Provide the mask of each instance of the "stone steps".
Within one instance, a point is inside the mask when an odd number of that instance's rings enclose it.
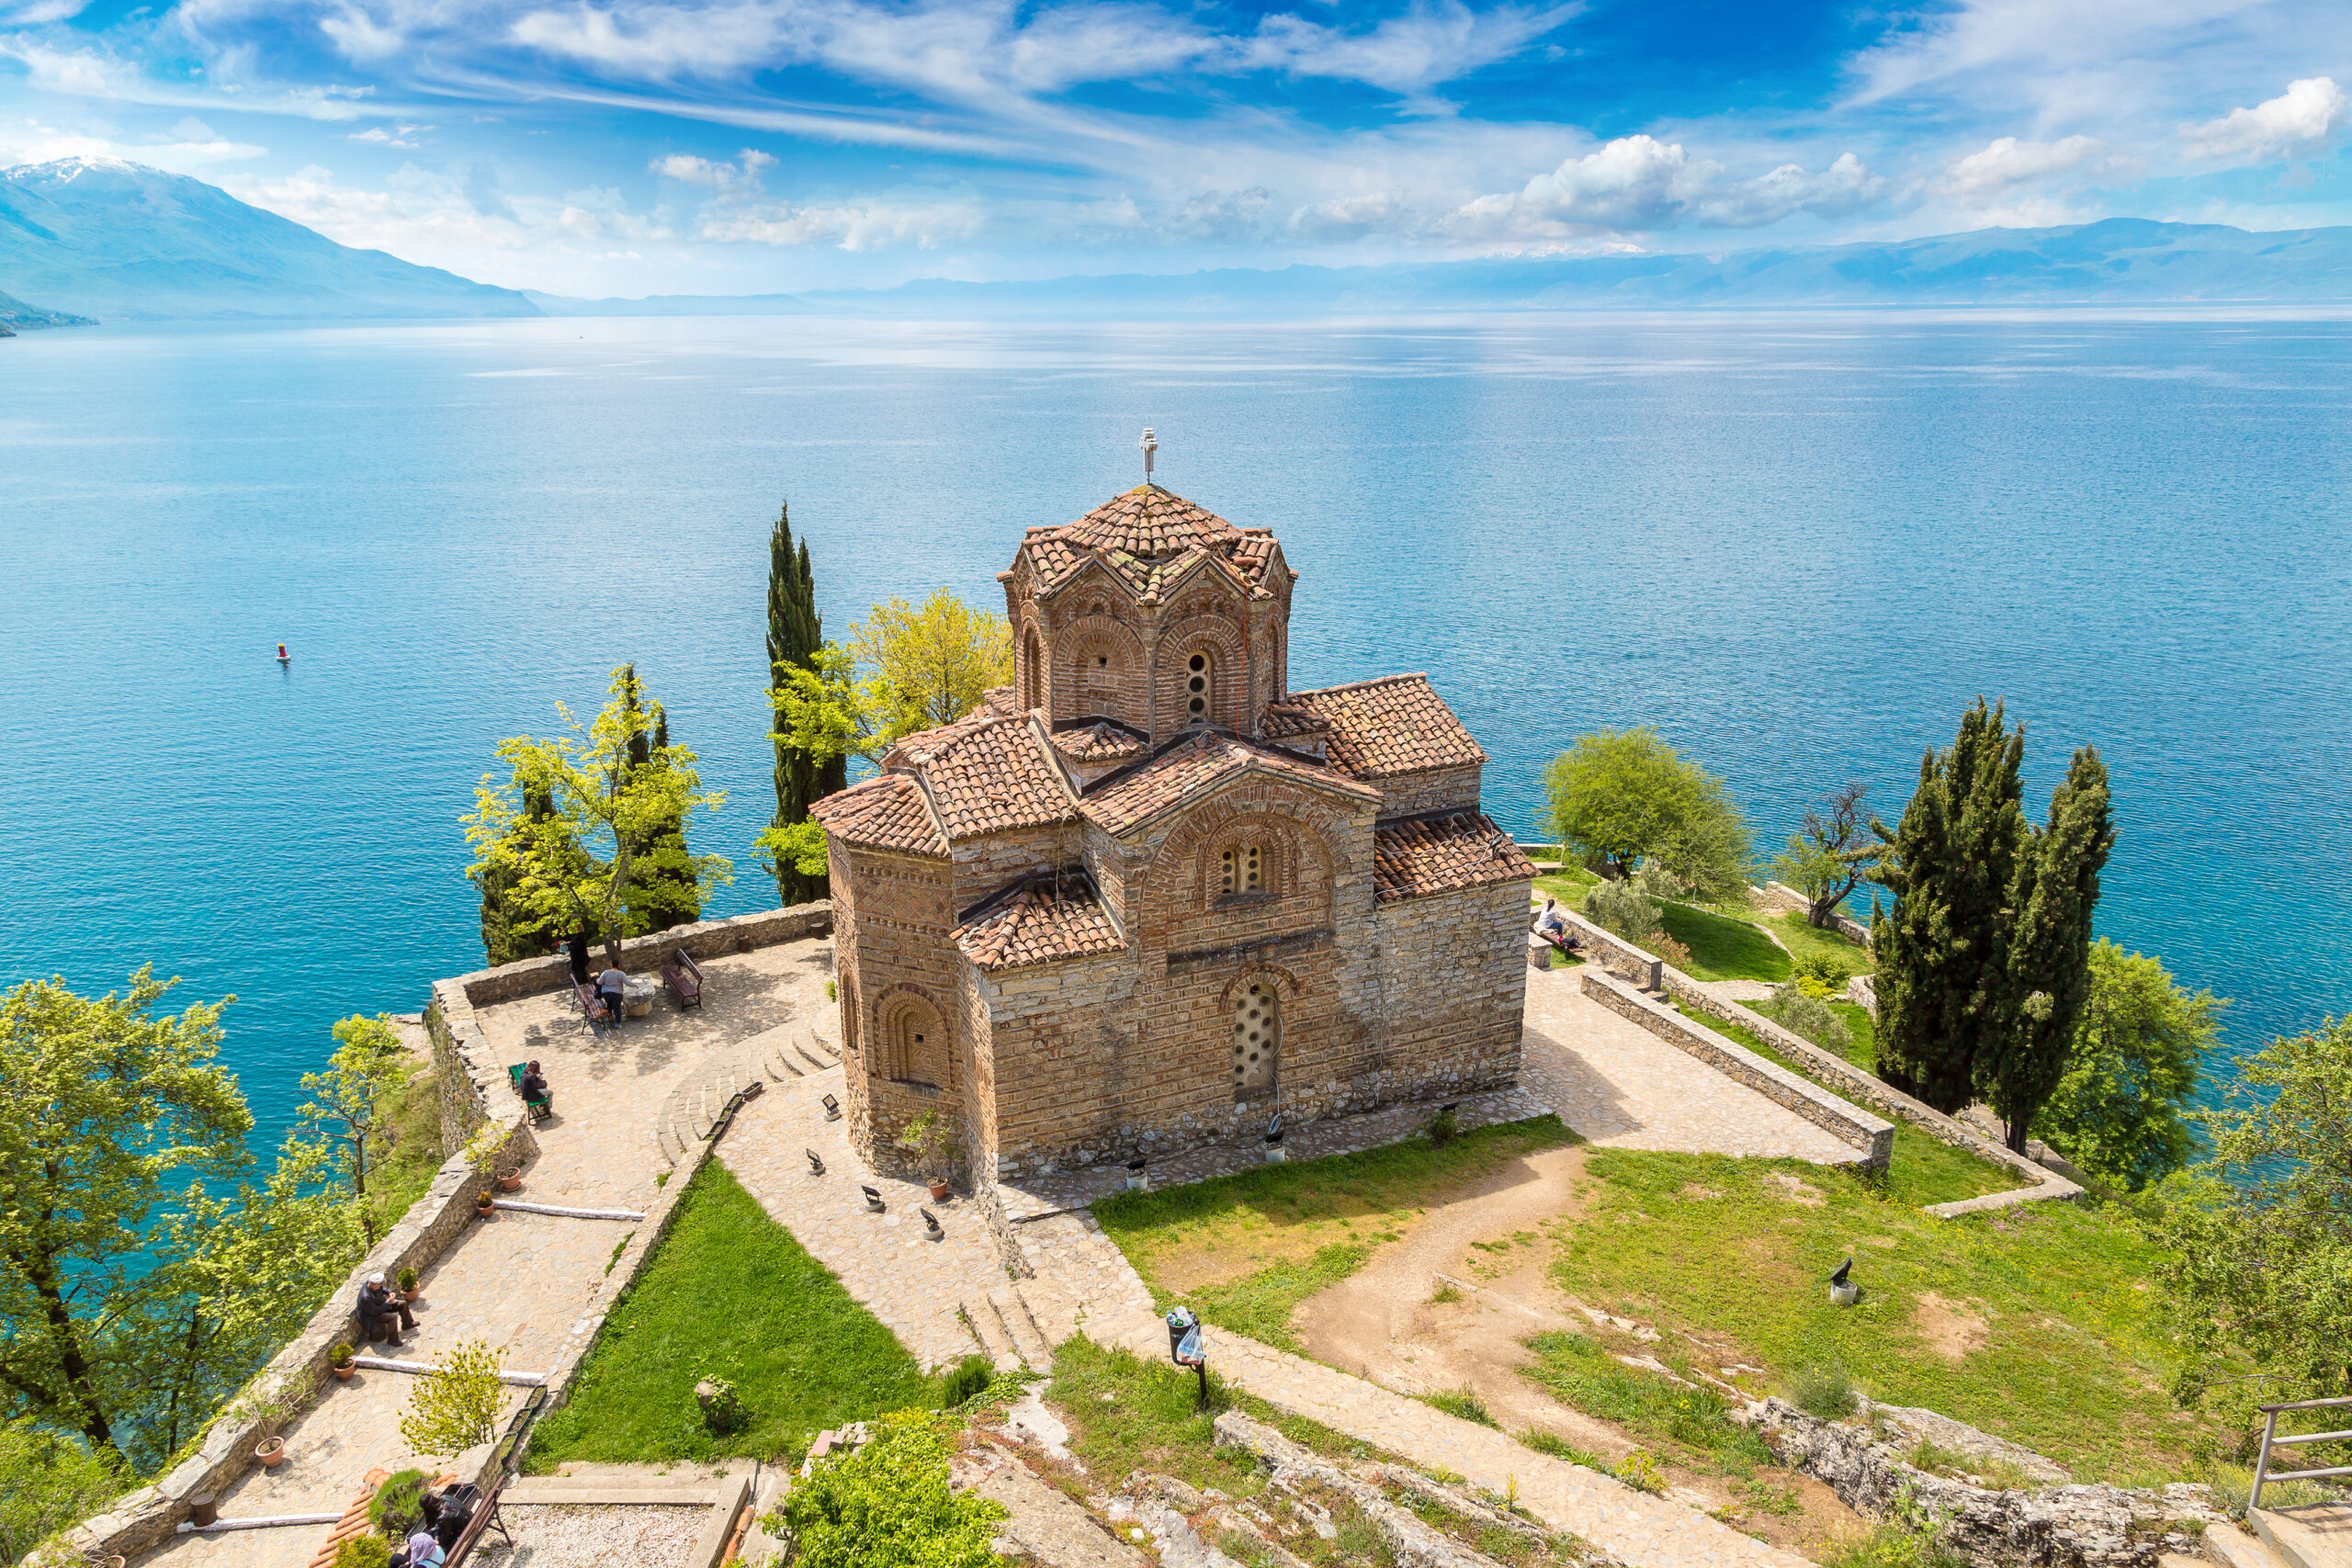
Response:
[[[2323,1503],[2250,1510],[2248,1517],[2256,1537],[2290,1568],[2352,1568],[2352,1505]]]
[[[780,1084],[805,1078],[837,1065],[837,1058],[827,1057],[824,1043],[804,1024],[789,1024],[764,1031],[738,1044],[734,1055],[721,1061],[699,1077],[682,1082],[672,1090],[657,1116],[655,1136],[658,1153],[666,1167],[674,1168],[695,1144],[707,1137],[731,1097],[755,1080]]]
[[[960,1311],[999,1374],[1015,1373],[1023,1369],[1023,1361],[1016,1345],[989,1300],[967,1296],[960,1304]]]
[[[2210,1526],[2200,1540],[2205,1555],[2222,1568],[2287,1568],[2283,1560],[2262,1540],[2233,1525]]]
[[[1049,1372],[1054,1356],[1018,1286],[1010,1283],[989,1290],[986,1300],[1023,1362],[1031,1371],[1042,1373]]]

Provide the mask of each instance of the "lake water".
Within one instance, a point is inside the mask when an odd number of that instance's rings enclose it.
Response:
[[[1510,829],[1537,831],[1543,763],[1586,728],[1648,723],[1729,780],[1766,846],[1784,839],[1809,799],[1853,777],[1892,819],[1919,761],[1980,691],[2028,721],[2035,814],[2076,743],[2097,742],[2110,766],[2120,827],[2099,929],[2228,997],[2233,1050],[2352,1005],[2352,324],[2259,319],[1817,315],[1074,329],[760,320],[560,321],[420,327],[46,333],[0,344],[0,538],[5,538],[1,984],[48,972],[96,991],[150,960],[198,998],[234,991],[227,1053],[272,1134],[344,1013],[420,1009],[430,979],[481,962],[459,818],[500,737],[553,728],[559,700],[593,713],[613,664],[632,659],[729,804],[694,840],[740,863],[714,914],[774,902],[750,846],[773,807],[762,695],[765,536],[780,496],[812,543],[827,629],[838,637],[870,602],[942,584],[990,605],[1024,526],[1062,523],[1138,480],[1137,430],[1158,428],[1162,482],[1241,525],[1274,526],[1301,577],[1293,627],[1295,685],[1425,669],[1489,750],[1488,809]]]

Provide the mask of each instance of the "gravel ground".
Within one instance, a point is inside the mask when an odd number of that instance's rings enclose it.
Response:
[[[476,1554],[480,1562],[509,1568],[594,1568],[623,1562],[634,1568],[685,1568],[689,1552],[710,1510],[694,1506],[503,1505],[499,1516],[515,1541],[512,1552],[493,1529],[485,1536]]]

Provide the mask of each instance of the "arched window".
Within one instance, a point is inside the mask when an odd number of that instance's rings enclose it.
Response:
[[[1279,1007],[1273,986],[1259,981],[1238,992],[1233,1004],[1232,1042],[1232,1077],[1237,1099],[1251,1098],[1272,1090],[1280,1037]]]
[[[893,1080],[943,1089],[948,1086],[948,1055],[946,1032],[936,1010],[921,998],[901,994],[886,1003],[880,1022],[882,1052],[876,1066],[879,1076]]]
[[[1220,869],[1220,893],[1227,896],[1259,893],[1266,890],[1267,882],[1265,862],[1267,857],[1261,846],[1251,844],[1226,848],[1222,852]]]
[[[1122,650],[1107,638],[1097,637],[1084,642],[1076,657],[1077,695],[1080,705],[1074,716],[1116,716],[1123,659]]]
[[[1044,675],[1040,643],[1034,627],[1025,634],[1021,672],[1022,688],[1021,700],[1023,711],[1044,706]]]
[[[1189,726],[1205,725],[1212,722],[1213,705],[1213,660],[1205,650],[1193,652],[1187,661],[1185,723]]]

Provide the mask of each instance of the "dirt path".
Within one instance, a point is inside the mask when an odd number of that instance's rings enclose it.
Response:
[[[1614,1459],[1634,1447],[1622,1433],[1552,1400],[1518,1375],[1517,1369],[1531,1359],[1522,1342],[1534,1334],[1585,1326],[1545,1276],[1553,1247],[1542,1231],[1549,1222],[1577,1214],[1586,1149],[1548,1149],[1512,1162],[1430,1209],[1428,1220],[1374,1255],[1363,1269],[1302,1303],[1293,1317],[1293,1328],[1314,1359],[1407,1393],[1473,1390],[1507,1429],[1546,1428],[1581,1448]],[[1457,1300],[1431,1301],[1449,1283]]]

